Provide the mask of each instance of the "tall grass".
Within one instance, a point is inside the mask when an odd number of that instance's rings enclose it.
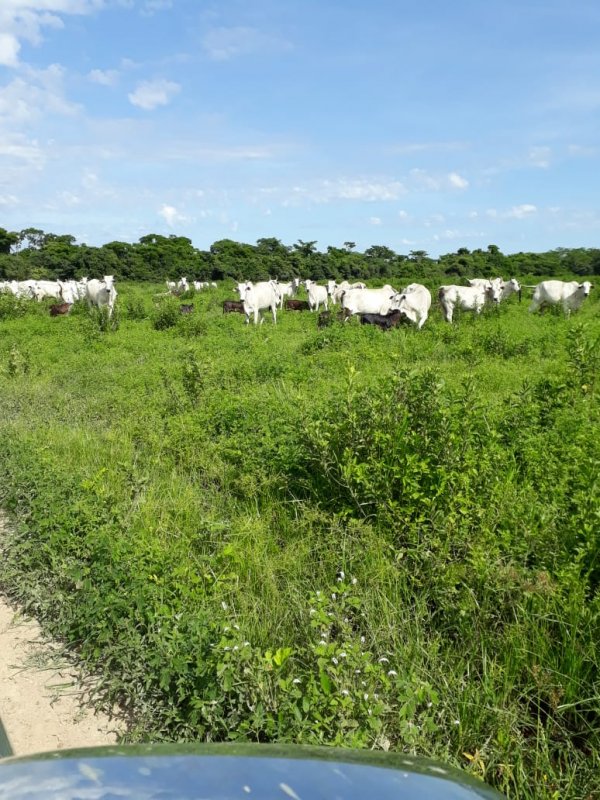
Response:
[[[0,585],[103,677],[99,699],[108,704],[117,700],[131,712],[130,741],[251,739],[374,747],[431,755],[459,764],[515,798],[593,797],[599,791],[600,703],[599,511],[598,300],[592,297],[572,319],[551,315],[532,317],[514,301],[475,320],[466,314],[451,328],[435,312],[424,329],[383,332],[351,323],[317,331],[313,315],[282,314],[278,325],[244,326],[239,315],[223,315],[219,306],[227,291],[195,295],[195,314],[163,326],[152,302],[152,288],[118,287],[124,310],[117,331],[101,327],[82,314],[53,320],[27,308],[0,320],[0,500],[16,520],[16,532],[5,543]]]

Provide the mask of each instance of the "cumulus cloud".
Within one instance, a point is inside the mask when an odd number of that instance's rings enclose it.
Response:
[[[373,225],[374,226],[379,226],[383,223],[382,222],[381,218],[374,216],[369,218],[369,224]]]
[[[175,95],[180,92],[181,86],[177,83],[166,80],[157,80],[153,81],[146,81],[139,83],[133,92],[128,94],[128,99],[132,104],[145,110],[152,110],[160,106],[168,105]]]
[[[18,54],[20,49],[20,45],[16,37],[9,33],[0,33],[0,65],[11,67],[18,65]]]
[[[186,221],[188,219],[183,215],[173,206],[167,204],[163,204],[158,212],[158,215],[163,218],[169,227],[173,227],[178,222]]]
[[[529,153],[529,160],[532,165],[540,168],[547,169],[550,165],[550,159],[551,151],[550,147],[544,146],[535,146],[530,148]]]
[[[83,15],[103,7],[103,0],[3,0],[0,4],[0,65],[14,68],[19,65],[20,42],[24,40],[34,45],[40,44],[44,27],[60,28],[64,26],[60,15]]]
[[[521,219],[532,215],[537,212],[537,206],[530,204],[522,204],[517,206],[513,206],[507,213],[506,216],[510,218]]]
[[[143,16],[151,16],[160,11],[171,9],[173,5],[172,0],[146,0],[142,8],[141,12]]]
[[[513,207],[505,211],[500,211],[494,208],[487,209],[484,214],[491,219],[523,219],[529,217],[537,212],[538,210],[536,206],[532,204],[521,204]],[[471,216],[474,214],[471,211]]]
[[[412,168],[409,173],[409,179],[414,186],[419,189],[429,191],[445,191],[449,189],[464,189],[468,187],[470,182],[456,172],[451,172],[445,175],[433,175],[421,168]]]
[[[214,28],[205,35],[202,41],[203,49],[212,60],[223,61],[245,55],[279,52],[291,49],[291,44],[284,40],[264,33],[254,28],[238,26],[239,27],[224,27]]]
[[[464,178],[454,171],[448,174],[448,179],[450,186],[460,189],[464,189],[469,186],[469,182]]]
[[[5,86],[0,88],[0,121],[7,121],[12,124],[28,123],[50,113],[54,114],[69,115],[75,114],[80,107],[66,100],[64,93],[64,69],[58,65],[54,64],[43,70],[25,69],[22,72],[23,77],[16,78]]]
[[[108,70],[94,69],[88,73],[88,77],[91,81],[102,85],[109,86],[115,85],[118,79],[119,75],[118,71],[111,69]]]

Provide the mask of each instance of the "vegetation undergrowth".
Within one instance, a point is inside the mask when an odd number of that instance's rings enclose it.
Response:
[[[598,493],[600,454],[598,301],[592,296],[576,317],[531,316],[515,302],[475,320],[465,313],[452,328],[434,312],[424,329],[373,330],[351,322],[317,331],[313,314],[282,314],[277,325],[245,326],[240,315],[223,315],[219,306],[227,291],[194,295],[194,312],[183,319],[170,297],[153,308],[152,288],[119,287],[120,325],[108,326],[82,312],[52,320],[30,305],[0,319],[0,503],[16,520],[16,531],[3,541],[0,587],[33,613],[102,678],[98,698],[108,706],[118,700],[131,716],[128,741],[254,740],[373,747],[427,755],[458,764],[515,798],[592,798],[600,789],[600,509]]]

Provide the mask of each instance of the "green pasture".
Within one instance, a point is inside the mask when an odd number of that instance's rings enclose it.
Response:
[[[598,493],[600,454],[600,290],[595,289],[577,314],[528,315],[528,293],[476,318],[462,313],[450,327],[435,307],[422,332],[406,326],[387,332],[354,321],[317,330],[315,314],[286,312],[256,328],[238,314],[222,315],[222,300],[234,297],[232,284],[193,295],[194,313],[184,318],[160,285],[121,284],[114,323],[79,306],[67,317],[49,318],[47,307],[0,297],[0,504],[15,520],[15,531],[3,540],[0,588],[40,619],[45,629],[101,679],[97,702],[109,708],[117,701],[129,716],[128,741],[250,740],[379,748],[431,756],[460,765],[515,798],[592,798],[600,791],[600,507]]]

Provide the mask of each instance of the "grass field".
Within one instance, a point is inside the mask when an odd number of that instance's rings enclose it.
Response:
[[[81,307],[67,317],[50,318],[45,307],[0,298],[0,502],[17,520],[0,566],[0,587],[39,617],[46,629],[102,677],[100,703],[120,702],[131,714],[130,741],[251,739],[383,748],[432,756],[458,764],[515,798],[593,798],[600,794],[600,506],[599,502],[600,426],[600,292],[595,289],[578,314],[532,316],[515,298],[475,319],[465,313],[450,327],[435,309],[422,331],[404,327],[386,333],[354,322],[317,330],[314,315],[282,312],[277,325],[245,326],[241,314],[221,314],[221,300],[234,294],[224,287],[194,296],[195,312],[184,318],[151,300],[163,287],[120,285],[116,331]]]

